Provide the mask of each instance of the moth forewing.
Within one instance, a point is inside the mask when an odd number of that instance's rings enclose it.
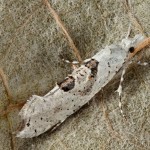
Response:
[[[34,95],[29,101],[25,104],[20,112],[20,115],[24,122],[24,127],[17,135],[17,137],[24,138],[31,138],[39,135],[50,129],[52,130],[60,124],[69,116],[75,112],[79,109],[84,105],[112,79],[117,72],[123,65],[127,61],[128,55],[128,51],[131,46],[136,46],[137,43],[143,41],[144,37],[140,35],[136,35],[133,39],[123,39],[121,43],[116,45],[116,44],[111,45],[101,50],[97,53],[91,58],[87,59],[80,67],[75,69],[65,80],[55,86],[49,93],[42,97]]]

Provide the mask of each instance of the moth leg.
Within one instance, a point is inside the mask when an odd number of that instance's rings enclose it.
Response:
[[[125,67],[122,72],[121,78],[120,81],[119,86],[116,92],[118,92],[119,96],[119,105],[120,111],[124,119],[127,120],[126,117],[126,115],[124,113],[122,107],[123,109],[121,100],[122,90],[122,84],[124,80],[124,76],[126,69]]]
[[[149,64],[148,62],[144,62],[138,61],[137,64],[143,66],[145,66]]]
[[[126,115],[125,114],[123,110],[121,98],[121,95],[119,98],[119,105],[120,111],[124,119],[127,121]]]

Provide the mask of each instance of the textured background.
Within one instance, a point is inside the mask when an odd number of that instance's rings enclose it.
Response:
[[[150,75],[149,66],[138,66],[135,62],[129,69],[125,76],[125,81],[123,85],[123,107],[128,119],[127,123],[124,122],[118,106],[118,96],[115,92],[119,83],[118,77],[110,83],[99,93],[92,99],[90,103],[68,119],[52,134],[48,132],[36,138],[30,139],[18,139],[12,133],[17,130],[20,122],[18,115],[19,108],[11,108],[7,107],[9,103],[2,81],[0,79],[0,109],[1,115],[6,110],[8,111],[7,115],[0,116],[0,150],[57,150],[61,149],[72,150],[116,150],[120,149],[125,150],[146,150],[150,145],[149,111],[150,87]],[[42,0],[10,0],[8,1],[0,0],[0,54],[0,68],[3,68],[7,78],[12,95],[11,104],[17,104],[26,101],[32,94],[40,95],[44,95],[54,86],[56,82],[62,81],[67,74],[71,72],[71,66],[62,62],[61,58],[72,60],[76,59],[62,31],[58,26]],[[119,41],[126,36],[130,22],[132,23],[132,36],[136,34],[140,33],[139,29],[134,20],[130,18],[125,8],[123,0],[50,0],[51,5],[57,12],[67,28],[72,38],[80,52],[82,59],[90,57],[97,51],[105,46]],[[135,16],[137,17],[147,35],[150,35],[150,0],[132,0],[132,4]],[[150,48],[140,55],[142,61],[149,61]],[[104,106],[108,113],[104,113]]]

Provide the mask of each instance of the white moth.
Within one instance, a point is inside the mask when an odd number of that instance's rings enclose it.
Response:
[[[123,65],[126,61],[128,56],[130,46],[133,47],[144,39],[144,37],[140,35],[136,35],[133,39],[123,39],[121,43],[117,45],[110,45],[96,53],[92,58],[85,60],[83,64],[78,68],[74,69],[71,75],[65,78],[65,80],[55,86],[49,93],[42,97],[35,95],[32,96],[22,108],[19,114],[23,121],[23,128],[17,135],[17,137],[24,138],[31,138],[39,135],[49,130],[53,130],[65,120],[69,116],[75,112],[83,106],[111,80],[117,72]]]

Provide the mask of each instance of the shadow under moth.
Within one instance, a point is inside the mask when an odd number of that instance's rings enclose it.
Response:
[[[73,72],[60,83],[59,83],[48,93],[44,97],[40,96],[34,95],[28,100],[21,110],[19,114],[22,120],[23,126],[22,130],[17,134],[17,137],[24,138],[30,138],[35,137],[49,130],[54,130],[58,126],[69,116],[78,110],[89,101],[97,93],[114,77],[119,70],[128,60],[129,55],[134,49],[138,43],[143,41],[144,37],[140,35],[136,35],[135,37],[130,39],[128,38],[123,39],[119,44],[113,44],[102,49],[98,52],[92,57],[88,59],[86,59],[80,67],[74,69]]]

